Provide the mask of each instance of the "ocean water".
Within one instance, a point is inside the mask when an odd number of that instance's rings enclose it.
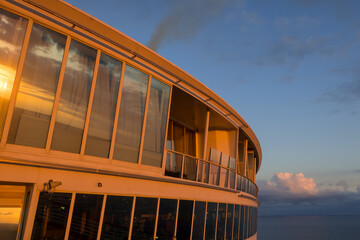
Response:
[[[258,240],[360,240],[360,216],[270,216],[264,217],[258,216]]]

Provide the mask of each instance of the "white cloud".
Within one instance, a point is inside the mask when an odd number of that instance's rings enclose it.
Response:
[[[294,174],[292,173],[286,173],[278,172],[280,173],[275,173],[271,180],[270,185],[276,190],[288,192],[292,194],[316,194],[318,191],[317,186],[313,178],[309,178],[305,177],[303,173]]]

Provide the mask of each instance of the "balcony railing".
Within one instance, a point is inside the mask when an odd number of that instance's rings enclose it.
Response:
[[[230,160],[230,167],[225,166],[220,164],[202,160],[186,154],[170,150],[166,150],[166,156],[165,175],[167,176],[189,180],[232,189],[250,194],[257,198],[258,196],[258,188],[255,183],[246,177],[237,173],[235,167],[232,168]]]

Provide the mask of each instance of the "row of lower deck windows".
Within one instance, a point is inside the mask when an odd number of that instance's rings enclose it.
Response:
[[[121,196],[74,193],[53,193],[41,192],[36,213],[31,239],[62,239],[66,238],[71,239],[108,239],[183,239],[246,239],[257,233],[257,208],[242,205],[210,202],[159,198],[153,198],[133,196]]]

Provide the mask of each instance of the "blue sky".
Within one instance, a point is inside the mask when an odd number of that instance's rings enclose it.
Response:
[[[152,44],[158,53],[186,71],[208,86],[235,108],[250,125],[258,137],[263,150],[263,163],[257,176],[262,206],[260,213],[264,215],[281,214],[360,214],[360,28],[360,1],[354,0],[255,0],[251,1],[239,0],[163,0],[79,1],[71,0],[70,3],[121,31],[144,45]],[[310,190],[306,185],[312,183]]]

